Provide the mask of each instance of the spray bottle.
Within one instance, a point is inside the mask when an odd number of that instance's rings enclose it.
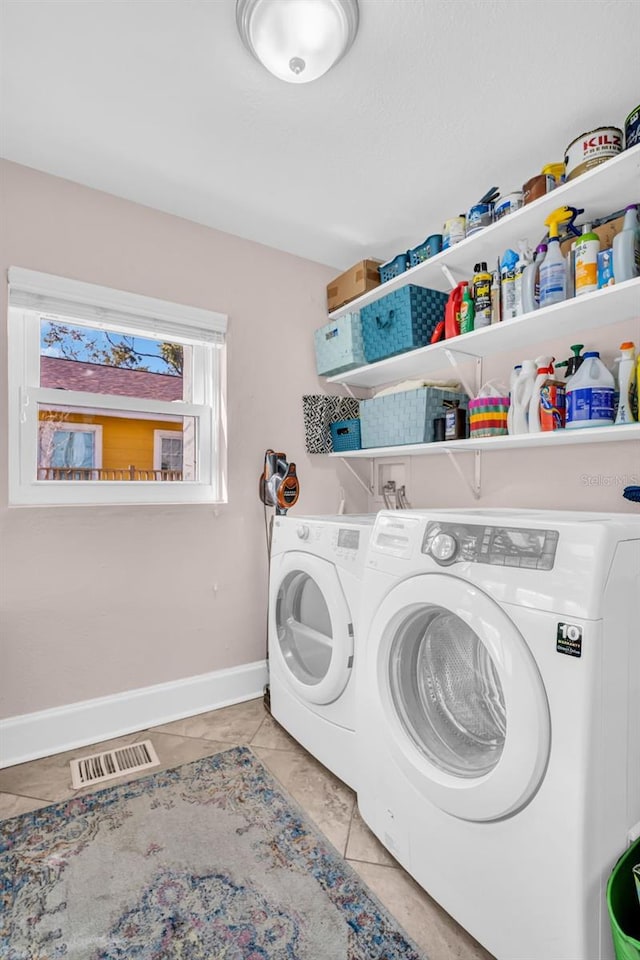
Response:
[[[515,300],[515,315],[520,316],[525,312],[523,306],[523,279],[525,269],[532,264],[532,255],[530,249],[526,240],[519,240],[518,243],[520,253],[515,268],[514,290]]]
[[[590,222],[583,225],[583,233],[575,245],[574,269],[575,273],[575,297],[598,290],[598,279],[597,275],[598,255],[600,248],[600,237],[592,230]]]
[[[539,305],[539,270],[542,263],[547,252],[547,245],[543,243],[537,246],[533,261],[525,269],[522,280],[522,301],[523,313],[528,313],[538,309]]]
[[[540,267],[540,308],[566,300],[567,291],[567,265],[559,246],[559,225],[568,220],[574,215],[572,210],[566,206],[556,209],[544,222],[549,228],[548,250]]]
[[[632,341],[626,341],[620,344],[621,356],[615,359],[619,366],[618,373],[619,395],[619,401],[615,424],[620,424],[636,422],[637,418],[634,408],[636,397],[636,368],[635,345]]]
[[[522,364],[518,364],[513,367],[510,377],[510,388],[509,392],[510,402],[507,414],[507,433],[510,435],[514,433],[513,426],[514,407],[515,399],[515,387],[522,371]]]
[[[541,387],[545,382],[553,373],[553,364],[554,358],[550,356],[541,356],[536,359],[537,374],[533,387],[529,404],[528,417],[528,433],[535,433],[541,432],[540,407],[540,401]]]

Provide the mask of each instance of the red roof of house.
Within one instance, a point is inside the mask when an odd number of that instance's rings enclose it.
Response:
[[[183,399],[183,380],[181,376],[163,374],[46,356],[40,356],[40,382],[42,387],[52,388],[171,401]]]

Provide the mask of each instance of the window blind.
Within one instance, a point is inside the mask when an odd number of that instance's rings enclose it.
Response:
[[[199,308],[184,305],[16,267],[10,267],[8,273],[10,306],[86,322],[95,327],[115,329],[140,335],[153,335],[159,338],[178,338],[217,344],[224,344],[227,327],[227,315]]]

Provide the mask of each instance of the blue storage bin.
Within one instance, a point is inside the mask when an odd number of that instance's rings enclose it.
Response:
[[[446,293],[409,284],[362,308],[361,313],[362,331],[366,361],[372,362],[428,344],[437,324],[444,319],[445,307],[448,297]]]
[[[330,424],[332,438],[333,452],[339,452],[361,449],[361,425],[359,419],[347,419]]]
[[[434,419],[444,416],[443,402],[447,400],[457,400],[462,408],[466,408],[469,398],[465,393],[429,387],[418,388],[418,389],[390,394],[360,402],[361,440],[362,449],[368,448],[432,442],[434,438]]]
[[[407,253],[403,252],[388,262],[382,265],[378,268],[381,284],[405,272],[407,268]]]
[[[324,376],[329,376],[353,369],[366,364],[362,334],[360,314],[356,312],[348,313],[316,330],[314,336],[317,374]]]
[[[442,251],[443,234],[435,234],[428,237],[423,243],[408,251],[409,267],[413,267]]]

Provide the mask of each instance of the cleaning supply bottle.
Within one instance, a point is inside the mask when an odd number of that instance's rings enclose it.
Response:
[[[510,403],[507,415],[507,433],[512,435],[513,431],[514,402],[515,394],[515,387],[522,370],[522,364],[518,364],[513,367],[510,378],[509,391]]]
[[[566,300],[567,272],[567,265],[560,248],[558,232],[560,223],[570,219],[574,213],[567,206],[556,209],[544,222],[549,228],[548,249],[540,267],[540,308],[545,307]]]
[[[547,252],[547,245],[544,243],[537,246],[532,263],[525,269],[522,280],[522,301],[523,313],[528,313],[538,309],[539,305],[539,270],[542,263]]]
[[[460,310],[464,290],[468,285],[468,281],[460,281],[450,293],[445,308],[445,338],[448,339],[460,335]]]
[[[566,384],[566,429],[613,424],[615,385],[614,378],[601,360],[598,351],[587,351],[584,355],[582,365]]]
[[[532,262],[532,256],[526,240],[518,240],[519,250],[519,256],[515,267],[514,288],[515,310],[515,315],[520,316],[525,312],[523,306],[523,279],[525,270]]]
[[[567,380],[575,374],[582,364],[584,359],[580,352],[585,345],[582,344],[571,345],[570,349],[574,352],[573,353],[566,362],[566,372],[565,379]]]
[[[620,283],[640,275],[640,230],[638,222],[638,204],[633,204],[626,207],[623,228],[613,239],[613,265],[615,282]]]
[[[637,416],[634,408],[637,399],[636,388],[636,367],[635,344],[629,340],[620,344],[621,356],[615,360],[619,365],[618,371],[619,399],[617,414],[615,420],[616,424],[632,423],[637,421]]]
[[[507,249],[503,255],[500,262],[501,286],[502,316],[503,321],[510,319],[516,316],[515,303],[515,271],[518,260],[518,255],[511,249]]]
[[[536,376],[537,367],[533,360],[524,360],[521,365],[521,372],[515,381],[510,408],[512,412],[510,434],[522,434],[528,432],[528,410]]]
[[[541,432],[540,407],[540,403],[541,389],[546,380],[552,376],[553,372],[553,357],[542,356],[536,359],[536,366],[537,372],[530,399],[528,411],[528,433],[535,433]]]
[[[460,333],[463,334],[473,331],[474,327],[474,302],[471,295],[471,290],[468,284],[464,288],[460,309]]]
[[[491,302],[491,324],[499,323],[501,319],[500,281],[500,275],[499,270],[494,270],[492,273],[492,279],[490,292]]]
[[[492,320],[491,288],[492,276],[488,270],[486,262],[476,263],[474,269],[474,273],[472,281],[475,310],[475,329],[490,325]]]
[[[583,227],[583,233],[575,245],[574,265],[575,275],[575,297],[598,290],[598,254],[600,250],[600,237],[592,230],[591,224],[587,223]]]

